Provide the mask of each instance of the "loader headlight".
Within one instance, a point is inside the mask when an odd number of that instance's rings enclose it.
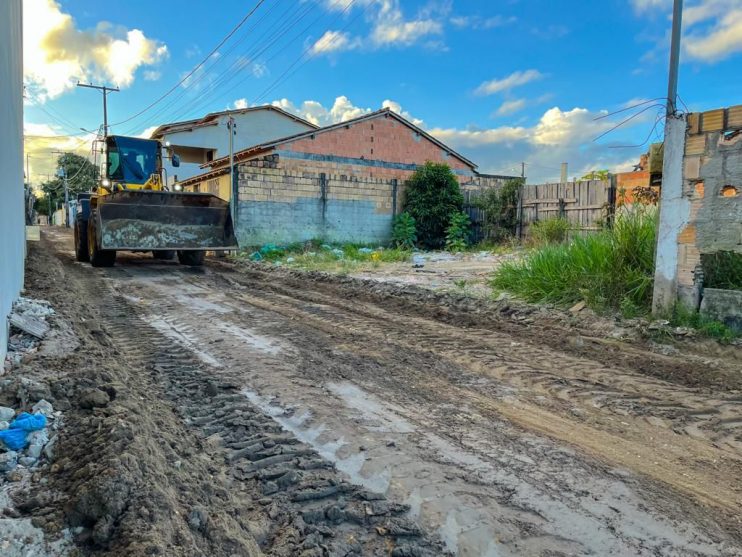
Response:
[[[110,187],[111,183],[109,179],[107,178],[103,178],[101,181],[101,185],[106,188]]]
[[[177,191],[182,191],[183,188],[181,184],[175,184],[174,186],[174,190]]]

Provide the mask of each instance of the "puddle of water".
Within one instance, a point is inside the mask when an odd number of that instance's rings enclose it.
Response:
[[[350,383],[345,382],[341,383],[327,383],[326,387],[343,401],[349,407],[363,414],[364,418],[372,420],[384,425],[366,425],[370,431],[400,433],[411,433],[415,431],[415,427],[384,405],[376,400],[368,393]]]
[[[271,398],[264,397],[247,388],[242,391],[249,401],[269,415],[286,430],[290,432],[299,440],[311,446],[324,458],[334,463],[337,469],[346,474],[351,482],[377,493],[386,493],[389,488],[391,478],[389,470],[384,470],[380,473],[369,477],[361,473],[363,467],[366,462],[366,457],[363,451],[346,457],[339,456],[339,450],[347,444],[343,437],[327,442],[320,442],[320,436],[326,429],[324,424],[314,428],[301,426],[311,417],[308,412],[299,416],[286,416],[285,410],[279,406],[271,403]]]
[[[192,338],[161,318],[153,317],[147,323],[167,337],[173,340],[186,349],[192,352],[205,363],[215,367],[222,367],[221,362],[212,355],[205,351],[198,348],[198,341]]]
[[[263,352],[273,355],[279,354],[282,350],[280,345],[274,339],[253,333],[252,331],[227,323],[220,323],[219,328],[224,332],[226,332],[244,341],[251,346]]]

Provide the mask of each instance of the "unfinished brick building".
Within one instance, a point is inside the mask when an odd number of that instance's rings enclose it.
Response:
[[[677,252],[669,254],[675,262],[675,278],[678,298],[687,306],[698,308],[736,328],[742,329],[742,291],[717,287],[714,277],[720,272],[716,267],[721,254],[727,262],[742,257],[742,105],[725,109],[721,109],[688,115],[684,146],[681,199],[665,199],[663,191],[661,211],[668,212],[660,218],[676,217],[680,223],[675,244]],[[740,283],[742,277],[727,277],[730,281]]]
[[[234,157],[239,191],[237,235],[241,245],[255,245],[267,242],[291,242],[321,237],[329,241],[384,242],[389,239],[393,217],[401,208],[405,180],[421,165],[428,161],[444,163],[450,167],[464,189],[499,185],[511,177],[478,174],[475,164],[393,111],[384,109],[349,121],[283,138],[239,151]],[[194,191],[208,191],[230,199],[229,158],[222,158],[205,165],[207,172],[183,182],[183,188]]]

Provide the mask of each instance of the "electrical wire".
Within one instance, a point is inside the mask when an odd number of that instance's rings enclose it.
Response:
[[[111,125],[113,126],[122,124],[130,121],[151,109],[174,91],[200,68],[204,65],[209,58],[234,35],[266,0],[258,0],[253,7],[243,18],[212,50],[208,55],[177,83],[162,95],[143,109],[135,114],[125,119]]]
[[[623,120],[593,139],[593,143],[594,142],[614,131],[623,125],[642,114],[648,110],[655,107],[662,107],[666,106],[660,103],[656,103],[646,107],[627,118]]]

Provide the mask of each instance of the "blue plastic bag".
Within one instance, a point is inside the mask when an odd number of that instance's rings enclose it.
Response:
[[[40,430],[46,427],[47,421],[45,416],[41,414],[30,414],[25,412],[18,415],[10,424],[9,429],[0,432],[0,439],[8,449],[16,451],[25,448],[28,444],[26,436],[28,432]]]
[[[6,430],[0,431],[0,439],[8,449],[15,451],[25,448],[27,444],[27,432],[21,429],[8,429]]]
[[[43,429],[46,425],[46,417],[41,414],[31,414],[24,412],[16,417],[10,424],[10,429],[21,429],[28,432]]]

